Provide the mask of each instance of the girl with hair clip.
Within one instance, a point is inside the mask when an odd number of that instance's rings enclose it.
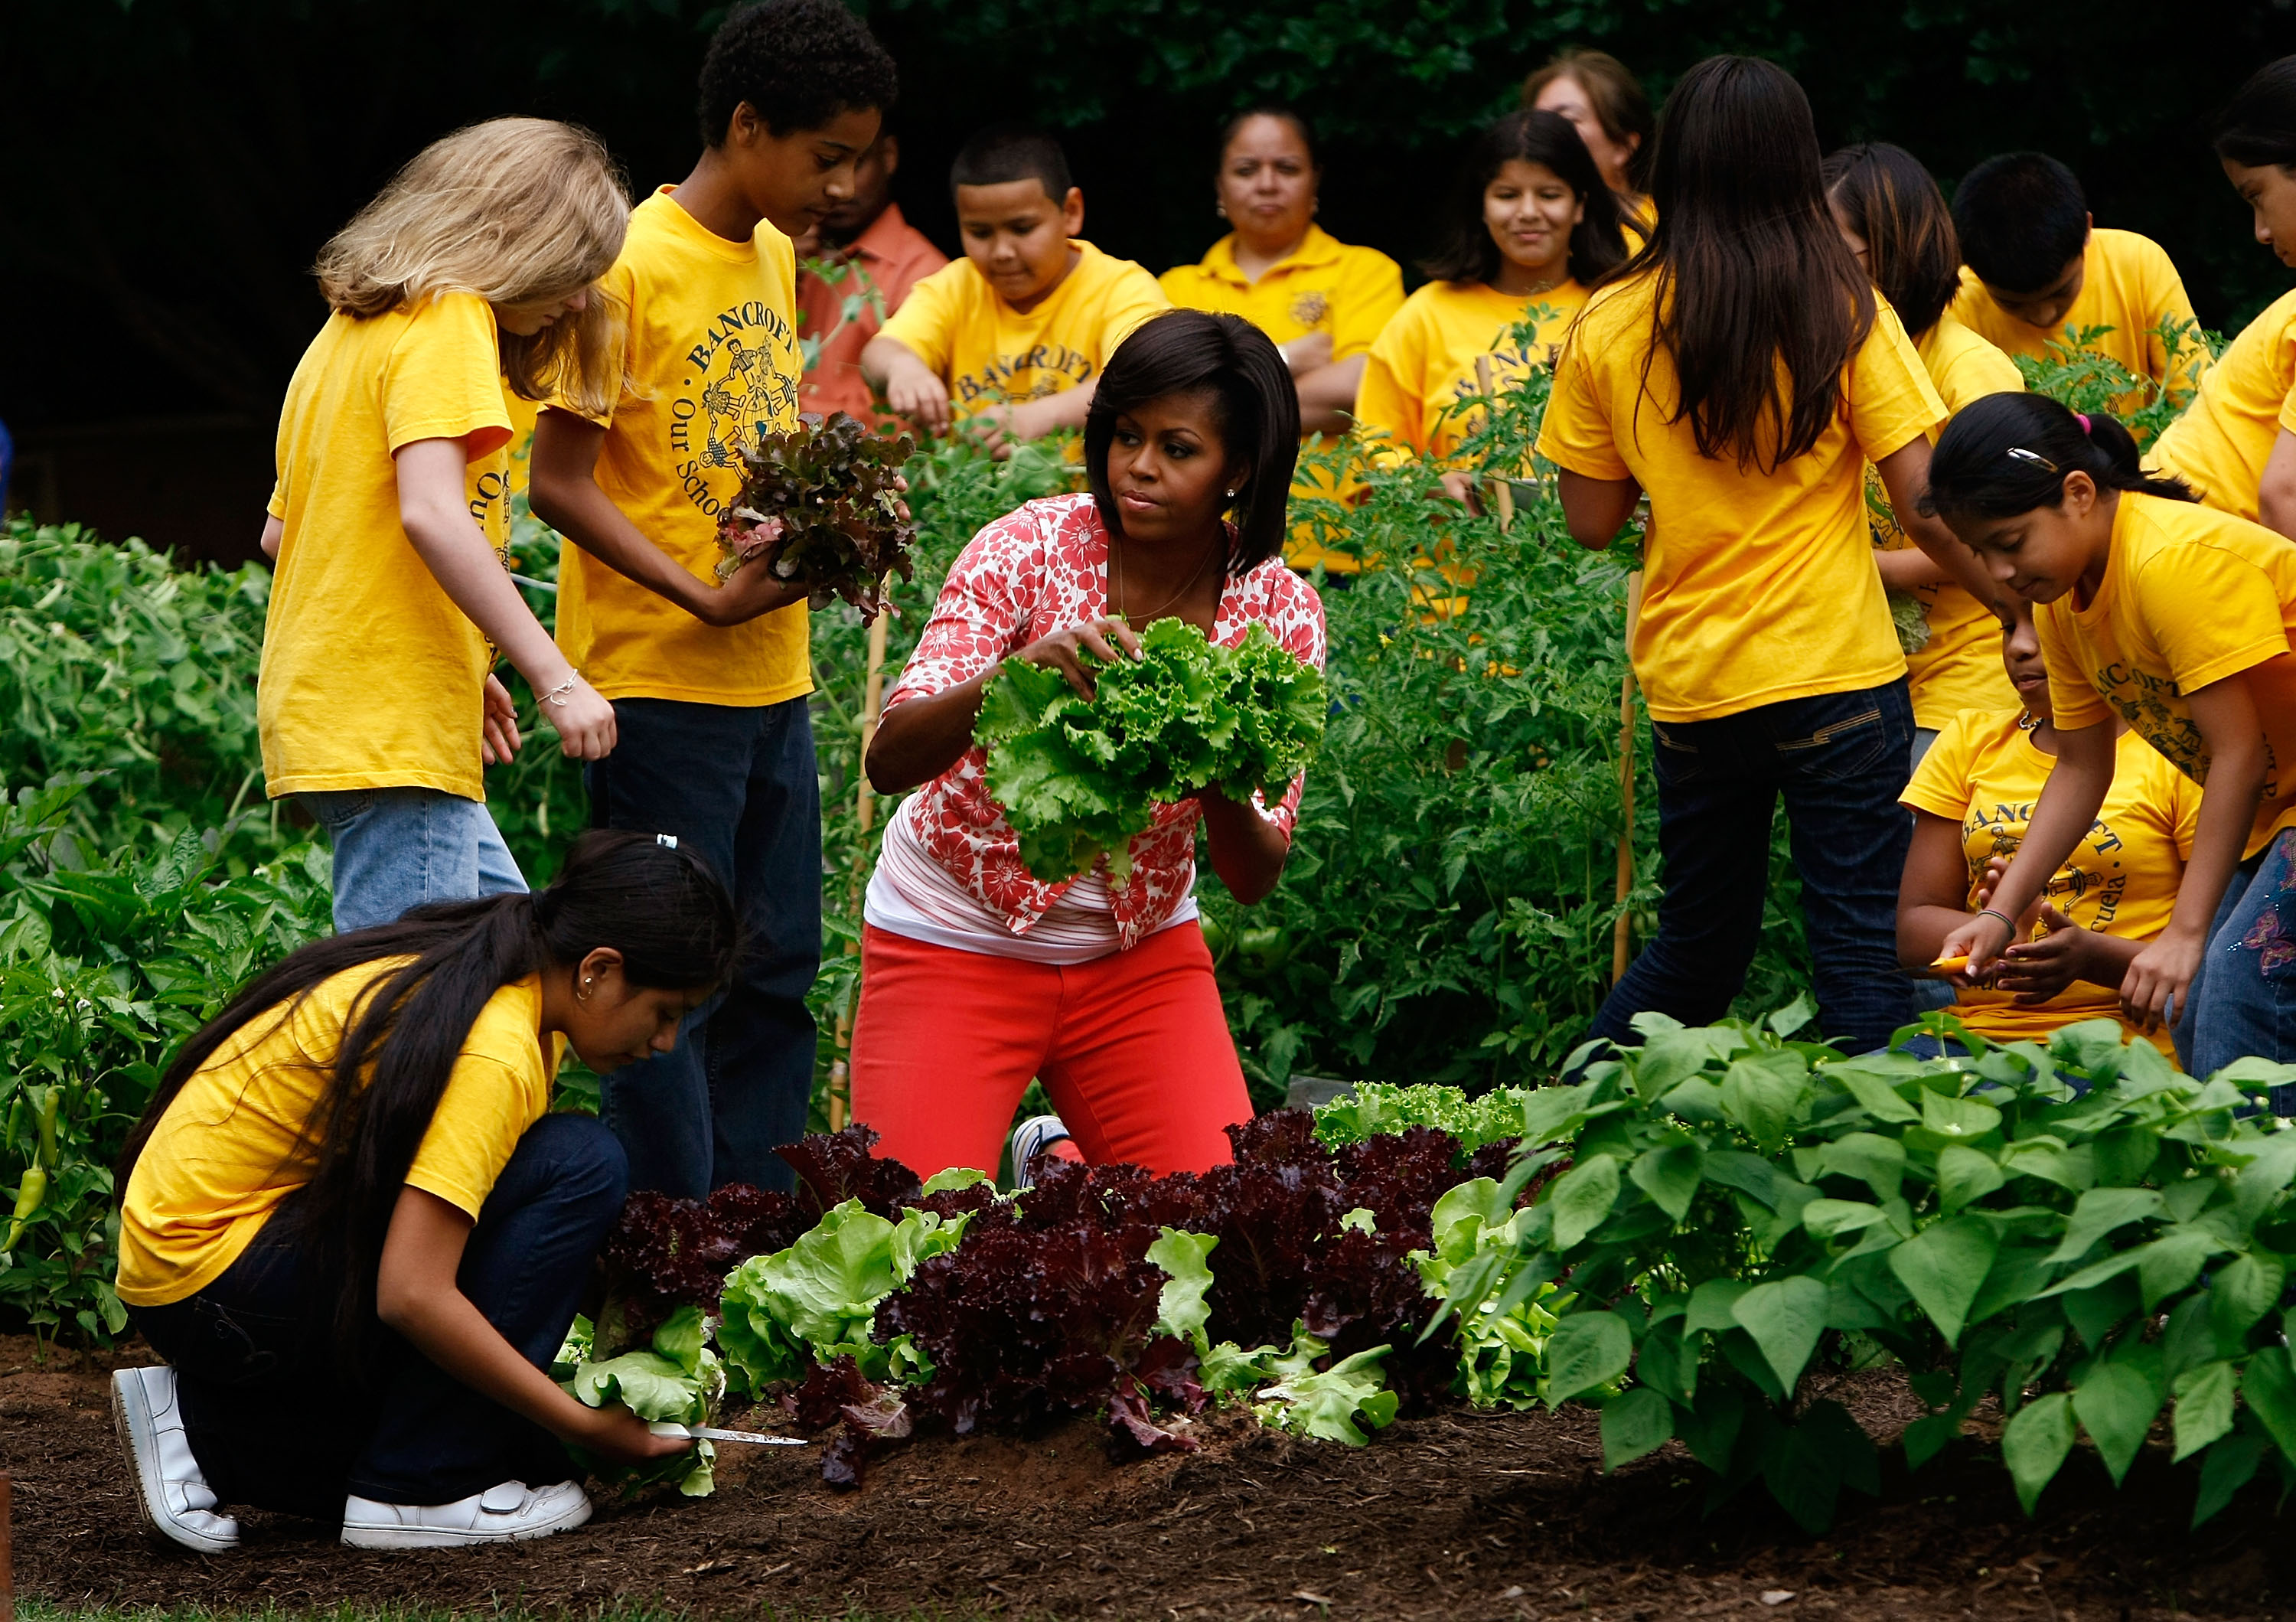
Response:
[[[2261,523],[2284,536],[2296,537],[2296,290],[2276,299],[2242,331],[2203,376],[2194,400],[2151,446],[2148,458],[2162,473],[2182,478],[2209,507]],[[2218,121],[2213,145],[2226,176],[2254,215],[2254,235],[2286,266],[2296,269],[2296,55],[2270,63],[2249,79]]]
[[[1958,287],[1960,256],[1949,209],[1933,178],[1912,154],[1897,146],[1875,143],[1855,146],[1833,153],[1823,166],[1828,204],[1843,239],[1904,326],[1949,414],[1989,393],[2022,391],[2022,376],[2011,358],[1955,319],[1947,310]],[[2016,695],[2003,676],[1996,614],[1913,544],[1869,470],[1866,505],[1877,544],[1875,561],[1887,590],[1912,595],[1921,605],[1927,641],[1906,655],[1915,725],[1915,764],[1946,725],[1965,709],[1997,709],[2013,705]]]
[[[622,246],[629,203],[603,145],[585,132],[545,119],[503,118],[464,129],[428,147],[320,251],[316,274],[332,313],[296,369],[283,407],[263,551],[276,561],[258,682],[258,723],[268,795],[299,794],[333,846],[334,923],[345,932],[391,921],[414,905],[526,888],[484,805],[482,766],[511,758],[521,744],[511,694],[489,671],[497,650],[529,682],[569,757],[594,761],[614,746],[614,712],[561,654],[506,573],[511,423],[503,383],[529,401],[562,391],[605,407],[619,385],[610,358],[615,313],[592,291]]]
[[[1627,257],[1617,203],[1572,126],[1555,113],[1525,110],[1502,118],[1478,138],[1454,199],[1447,237],[1423,267],[1433,280],[1410,296],[1373,344],[1357,400],[1357,417],[1374,456],[1403,453],[1448,462],[1470,430],[1480,388],[1476,362],[1488,356],[1496,388],[1529,367],[1546,365],[1595,283]],[[1470,500],[1474,480],[1471,470],[1453,467],[1443,474],[1444,486],[1457,500]],[[1538,328],[1530,344],[1518,347],[1513,331],[1536,315]]]
[[[543,1536],[582,1524],[591,1511],[559,1440],[629,1463],[667,1455],[691,1443],[653,1435],[628,1412],[589,1409],[547,1376],[625,1192],[626,1162],[613,1135],[591,1116],[547,1113],[553,1078],[567,1047],[601,1073],[674,1044],[680,1020],[726,980],[739,946],[731,902],[705,865],[663,837],[594,831],[576,840],[556,881],[541,891],[427,905],[397,922],[308,946],[256,979],[177,1053],[127,1141],[119,1166],[119,1294],[136,1329],[168,1365],[115,1372],[113,1406],[145,1522],[180,1545],[217,1553],[239,1543],[227,1506],[244,1504],[340,1524],[343,1543],[364,1548],[433,1547]]]
[[[1967,957],[1964,983],[1984,983],[2058,869],[2088,832],[2116,780],[2114,714],[2193,782],[2205,785],[2191,851],[2169,925],[2128,966],[2120,986],[2124,1016],[2147,1031],[2168,1025],[2188,1072],[2205,1077],[2239,1056],[2296,1059],[2296,790],[2287,773],[2296,756],[2296,547],[2264,527],[2198,504],[2182,481],[2147,474],[2128,430],[2109,416],[2081,417],[2044,397],[2003,395],[1984,399],[1955,418],[1938,445],[1923,510],[1945,519],[2007,589],[2033,604],[2049,678],[2059,756],[2018,851],[1985,909],[1945,938],[1939,954]],[[2282,1088],[2275,1107],[2286,1114],[2296,1102]]]
[[[1604,1002],[1593,1031],[1614,1043],[1635,1041],[1633,1016],[1652,1010],[1695,1025],[1721,1018],[1740,989],[1761,930],[1771,819],[1781,795],[1791,822],[1823,1029],[1854,1051],[1881,1047],[1912,1014],[1910,986],[1896,963],[1895,901],[1908,830],[1899,804],[1914,731],[1904,664],[1872,553],[1863,498],[1865,464],[1874,463],[1898,513],[1913,514],[1943,406],[1900,322],[1876,297],[1827,211],[1814,125],[1801,88],[1781,70],[1759,59],[1719,57],[1692,68],[1666,105],[1654,146],[1652,236],[1592,299],[1564,343],[1538,449],[1561,469],[1559,492],[1572,537],[1593,550],[1610,546],[1646,491],[1651,504],[1644,604],[1629,650],[1653,723],[1665,889],[1659,930]],[[1988,601],[1996,593],[1943,526],[1915,515],[1908,532]]]
[[[1232,800],[1214,790],[1155,809],[1155,826],[1131,842],[1129,874],[1117,878],[1104,863],[1067,884],[1039,883],[1021,864],[1017,837],[990,795],[973,729],[986,684],[1006,658],[1059,670],[1088,698],[1095,660],[1138,656],[1135,627],[1175,616],[1232,647],[1257,623],[1303,662],[1322,668],[1325,645],[1321,602],[1280,558],[1298,439],[1297,395],[1273,340],[1241,316],[1179,310],[1150,319],[1121,343],[1103,375],[1085,428],[1090,493],[1032,501],[977,535],[955,563],[914,655],[889,697],[865,765],[879,793],[922,787],[892,816],[865,900],[862,989],[851,1055],[854,1116],[882,1134],[880,1151],[929,1176],[952,1167],[996,1167],[1004,1132],[1030,1079],[1040,1077],[1059,1110],[1013,1133],[1013,1174],[1023,1183],[1037,1152],[1066,1136],[1070,1156],[1167,1172],[1204,1169],[1230,1159],[1223,1128],[1252,1114],[1193,899],[1195,831],[1202,825],[1215,872],[1247,905],[1272,891],[1286,862],[1304,779],[1275,805]]]

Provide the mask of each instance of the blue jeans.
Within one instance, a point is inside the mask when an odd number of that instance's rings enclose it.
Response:
[[[1759,941],[1767,884],[1771,816],[1782,794],[1790,823],[1822,1030],[1853,1053],[1882,1047],[1914,1014],[1909,982],[1897,962],[1894,912],[1912,822],[1898,799],[1906,782],[1915,725],[1904,679],[1885,686],[1788,700],[1711,721],[1653,723],[1664,881],[1659,931],[1606,999],[1591,1034],[1626,1044],[1639,1042],[1631,1018],[1649,1009],[1695,1026],[1722,1019],[1741,989]]]
[[[807,700],[747,708],[652,699],[617,700],[618,747],[586,772],[593,825],[673,835],[707,863],[732,891],[746,942],[731,986],[688,1018],[675,1051],[619,1069],[602,1080],[601,1113],[628,1151],[633,1187],[695,1199],[732,1182],[788,1191],[795,1175],[773,1151],[803,1135],[816,1067],[816,1026],[805,1002],[820,963],[822,871],[819,782]]]
[[[2201,963],[2173,1031],[2181,1064],[2194,1077],[2206,1077],[2240,1057],[2253,1055],[2284,1062],[2296,1058],[2296,829],[2284,829],[2263,850],[2237,869],[2214,916]],[[2274,1090],[2274,1113],[2296,1116],[2296,1087]]]
[[[129,1308],[135,1328],[176,1371],[189,1440],[206,1479],[222,1501],[340,1522],[348,1494],[396,1504],[447,1504],[510,1479],[546,1486],[575,1474],[561,1446],[548,1433],[455,1380],[388,1331],[376,1330],[380,1376],[369,1386],[354,1385],[340,1368],[332,1337],[334,1290],[275,1214],[244,1252],[206,1289],[167,1307]],[[624,1201],[627,1173],[619,1144],[599,1122],[582,1115],[551,1115],[527,1130],[483,1204],[458,1270],[458,1288],[529,1362],[547,1369],[575,1315],[594,1257]]]
[[[338,934],[393,922],[418,905],[527,890],[528,886],[484,804],[423,787],[396,787],[303,793],[298,797],[328,832],[332,852],[333,921]]]

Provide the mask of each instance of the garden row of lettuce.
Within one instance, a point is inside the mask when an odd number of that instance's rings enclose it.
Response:
[[[609,1306],[560,1371],[578,1394],[691,1422],[714,1409],[718,1392],[775,1400],[800,1429],[834,1428],[824,1474],[852,1483],[870,1446],[922,1430],[1021,1429],[1075,1414],[1099,1414],[1124,1450],[1189,1448],[1191,1421],[1216,1401],[1243,1400],[1285,1429],[1356,1446],[1394,1416],[1443,1406],[1596,1405],[1608,1468],[1681,1440],[1724,1500],[1757,1482],[1803,1527],[1829,1526],[1843,1491],[1878,1492],[1876,1443],[1827,1389],[1845,1369],[1895,1368],[1929,1412],[1899,1439],[1909,1467],[1926,1464],[1988,1404],[2005,1420],[2000,1451],[2029,1512],[2085,1433],[2116,1484],[2165,1413],[2177,1459],[2199,1460],[2194,1523],[2209,1520],[2267,1462],[2296,1486],[2296,1376],[2283,1295],[2296,1256],[2296,1133],[2254,1104],[2296,1069],[2251,1060],[2198,1082],[2106,1020],[2068,1028],[2047,1044],[1991,1045],[1941,1021],[1953,1057],[1858,1056],[1790,1039],[1808,1015],[1800,1004],[1767,1021],[1691,1028],[1646,1016],[1641,1050],[1590,1059],[1580,1082],[1476,1102],[1442,1089],[1374,1089],[1318,1113],[1279,1112],[1232,1130],[1235,1163],[1196,1176],[1063,1166],[1014,1197],[967,1173],[922,1184],[857,1128],[788,1151],[801,1186],[793,1198],[730,1188],[705,1202],[635,1199],[611,1245]],[[1488,1123],[1496,1108],[1514,1130],[1475,1147],[1414,1117]]]

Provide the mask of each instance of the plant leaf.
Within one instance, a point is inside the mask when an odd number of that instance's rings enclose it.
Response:
[[[1889,1251],[1889,1266],[1950,1345],[1957,1344],[1967,1315],[1995,1259],[1998,1246],[1993,1225],[1978,1217],[1961,1215],[1933,1225]]]
[[[2187,1371],[2176,1380],[2177,1401],[2174,1413],[2175,1462],[2178,1462],[2208,1446],[2232,1429],[2238,1373],[2230,1360],[2218,1360]]]
[[[2004,1459],[2011,1472],[2021,1504],[2030,1518],[2042,1492],[2061,1469],[2076,1440],[2070,1396],[2058,1391],[2026,1403],[2006,1423],[2001,1438]]]
[[[1752,1336],[1784,1390],[1791,1394],[1824,1327],[1828,1304],[1827,1286],[1806,1274],[1759,1284],[1739,1298],[1731,1307],[1733,1318]]]
[[[1661,1447],[1674,1434],[1674,1406],[1665,1396],[1648,1386],[1631,1389],[1602,1406],[1600,1429],[1605,1471],[1614,1470]]]
[[[1610,1155],[1597,1155],[1582,1161],[1556,1181],[1548,1198],[1554,1211],[1554,1247],[1559,1251],[1569,1251],[1607,1217],[1617,1200],[1620,1182],[1619,1159]]]
[[[1633,1353],[1632,1333],[1625,1319],[1611,1311],[1589,1311],[1564,1315],[1549,1338],[1546,1351],[1549,1389],[1546,1400],[1550,1408],[1558,1408],[1565,1402],[1613,1380],[1627,1371]]]

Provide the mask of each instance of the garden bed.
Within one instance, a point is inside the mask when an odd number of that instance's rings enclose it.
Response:
[[[40,1366],[29,1339],[0,1338],[0,1461],[13,1475],[18,1593],[61,1607],[308,1608],[420,1602],[442,1608],[586,1612],[621,1600],[701,1615],[869,1616],[983,1612],[1041,1617],[1674,1618],[1743,1614],[1853,1618],[2267,1617],[2296,1599],[2296,1555],[2261,1484],[2197,1533],[2186,1533],[2194,1482],[2155,1446],[2117,1494],[2084,1449],[2026,1522],[2001,1466],[1967,1442],[1913,1477],[1886,1448],[1881,1499],[1850,1498],[1830,1536],[1805,1538],[1759,1493],[1702,1520],[1705,1480],[1677,1446],[1603,1477],[1594,1413],[1440,1415],[1397,1422],[1360,1452],[1276,1435],[1239,1413],[1206,1421],[1200,1452],[1111,1464],[1101,1425],[1083,1420],[1031,1438],[929,1438],[887,1452],[852,1494],[824,1487],[812,1450],[763,1454],[726,1445],[715,1497],[604,1507],[586,1529],[537,1544],[463,1553],[368,1554],[337,1548],[305,1523],[254,1516],[242,1552],[210,1560],[149,1544],[137,1527],[107,1407],[103,1361],[59,1352]],[[1898,1375],[1844,1376],[1833,1391],[1878,1438],[1917,1414]]]

